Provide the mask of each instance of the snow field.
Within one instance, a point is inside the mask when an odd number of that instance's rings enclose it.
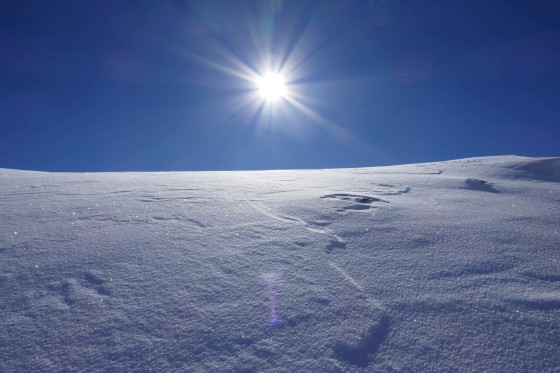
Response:
[[[296,171],[66,174],[0,170],[0,295],[2,311],[0,334],[0,371],[165,371],[368,372],[372,371],[553,372],[560,368],[560,158],[529,158],[506,156],[377,168]]]

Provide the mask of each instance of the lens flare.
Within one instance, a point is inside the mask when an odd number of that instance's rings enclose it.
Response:
[[[278,318],[277,314],[276,305],[276,292],[275,288],[276,282],[279,276],[275,274],[265,274],[263,277],[267,285],[269,297],[269,315],[268,324],[272,327],[280,327],[282,323]]]

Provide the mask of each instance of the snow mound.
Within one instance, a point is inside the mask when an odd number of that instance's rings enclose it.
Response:
[[[520,166],[517,169],[526,173],[528,177],[536,180],[547,181],[560,181],[560,158],[553,158],[549,159],[536,160]]]
[[[0,372],[100,371],[287,372],[455,371],[552,372],[560,367],[560,257],[557,250],[560,239],[560,159],[505,156],[376,168],[294,171],[71,174],[0,170],[0,295],[2,311],[0,334]]]

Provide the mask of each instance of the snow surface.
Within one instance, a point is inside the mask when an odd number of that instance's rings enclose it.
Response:
[[[0,169],[0,371],[66,371],[251,372],[364,372],[377,371],[560,372],[560,158],[530,158],[503,156],[391,167],[327,170],[246,172],[106,173],[44,173]]]

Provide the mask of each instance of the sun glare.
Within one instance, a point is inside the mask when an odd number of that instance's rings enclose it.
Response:
[[[227,104],[232,116],[242,118],[242,123],[260,128],[280,129],[294,136],[303,136],[309,125],[320,127],[329,132],[332,136],[345,139],[350,138],[346,130],[322,115],[313,108],[322,106],[318,98],[310,97],[323,85],[326,89],[335,83],[318,81],[316,77],[310,82],[307,74],[312,70],[314,61],[321,64],[315,55],[323,40],[313,40],[317,33],[314,24],[306,25],[307,32],[290,35],[289,31],[279,34],[275,34],[274,21],[277,12],[281,11],[280,3],[268,1],[262,7],[247,9],[249,17],[241,17],[248,22],[237,24],[240,35],[249,35],[249,38],[217,39],[206,55],[199,55],[177,47],[178,51],[199,64],[234,78],[224,81],[231,96],[227,96]],[[211,84],[221,85],[223,82],[210,79]],[[252,13],[258,11],[253,22]],[[267,11],[261,14],[261,10]]]
[[[274,102],[282,98],[286,97],[288,92],[286,86],[285,80],[280,74],[276,73],[268,73],[264,75],[257,78],[256,83],[258,90],[259,94],[263,100],[270,102]]]

